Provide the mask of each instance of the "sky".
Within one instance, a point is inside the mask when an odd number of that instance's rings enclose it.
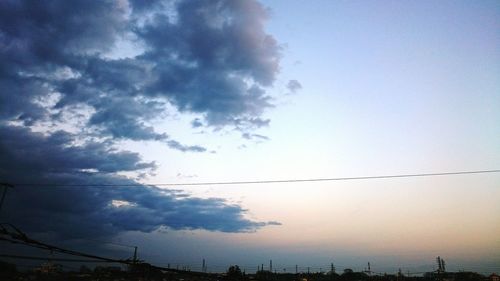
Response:
[[[500,177],[499,173],[429,177],[304,183],[281,183],[254,185],[150,186],[159,183],[217,182],[370,176],[500,169],[500,4],[496,1],[241,1],[43,1],[9,1],[0,2],[0,181],[14,183],[0,212],[1,221],[11,222],[34,238],[109,255],[129,256],[130,248],[101,243],[110,242],[139,246],[140,257],[159,265],[190,265],[194,270],[206,258],[209,270],[222,270],[235,263],[250,271],[272,259],[278,270],[300,266],[326,270],[333,261],[339,271],[347,267],[362,271],[368,261],[376,272],[396,272],[398,267],[415,272],[433,269],[435,256],[444,257],[450,270],[500,271]],[[24,251],[3,243],[4,251]]]

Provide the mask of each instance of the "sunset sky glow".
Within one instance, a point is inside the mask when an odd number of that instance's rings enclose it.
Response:
[[[47,186],[18,187],[9,192],[0,214],[0,221],[10,221],[35,237],[91,250],[89,239],[139,245],[141,257],[155,264],[188,264],[197,267],[203,258],[213,270],[222,270],[230,264],[239,264],[251,271],[272,258],[277,267],[336,265],[361,270],[369,260],[375,270],[396,272],[399,267],[411,270],[432,270],[435,257],[443,256],[452,270],[500,271],[500,173],[321,182],[145,187],[54,187],[49,184],[130,184],[247,181],[368,176],[500,169],[500,1],[303,1],[299,0],[135,1],[6,1],[0,4],[0,182],[23,183],[47,183]],[[126,256],[130,250],[108,245],[97,249],[100,253]]]

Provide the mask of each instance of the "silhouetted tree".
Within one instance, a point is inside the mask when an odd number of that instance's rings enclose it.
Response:
[[[338,274],[335,272],[329,271],[327,274],[329,280],[334,280],[338,278],[339,278],[339,274]]]
[[[245,278],[245,277],[238,265],[233,265],[229,267],[227,271],[227,280],[244,280]]]
[[[17,270],[16,265],[2,261],[0,261],[0,280],[17,280],[16,276],[17,274]]]
[[[88,267],[84,265],[83,264],[80,268],[80,273],[87,273],[87,274],[92,272],[92,270]]]
[[[256,280],[263,281],[274,280],[274,274],[270,271],[265,270],[261,270],[256,273],[255,278]]]
[[[351,281],[355,281],[368,280],[369,278],[370,277],[366,274],[362,272],[355,272],[351,269],[345,269],[343,274],[340,277],[341,280]]]
[[[0,261],[0,272],[17,272],[17,269],[15,264],[7,263],[9,262]]]
[[[455,274],[455,281],[477,281],[484,280],[485,278],[484,276],[478,273],[472,272],[458,272],[456,273]]]

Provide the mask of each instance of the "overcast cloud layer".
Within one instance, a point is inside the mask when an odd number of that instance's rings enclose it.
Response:
[[[127,172],[142,174],[153,172],[157,164],[143,162],[138,154],[114,149],[114,142],[123,140],[163,142],[167,147],[185,152],[204,152],[208,150],[201,144],[183,144],[170,135],[175,132],[157,132],[150,123],[169,114],[167,107],[199,115],[192,123],[193,127],[234,128],[240,130],[245,138],[267,138],[253,133],[253,129],[269,125],[269,120],[262,117],[264,110],[273,106],[265,88],[272,86],[279,69],[280,49],[274,38],[265,33],[263,26],[268,12],[256,1],[73,1],[8,1],[0,1],[0,149],[0,177],[1,181],[70,184],[107,183],[132,183],[116,173]],[[10,194],[4,215],[28,231],[39,232],[55,232],[64,237],[105,236],[131,230],[148,232],[165,226],[177,229],[203,229],[230,232],[252,231],[266,224],[245,219],[245,210],[220,199],[197,199],[177,191],[140,186],[132,188],[54,188],[38,186],[34,187],[20,187]]]

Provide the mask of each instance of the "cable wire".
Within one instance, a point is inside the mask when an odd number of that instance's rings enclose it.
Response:
[[[315,182],[338,181],[364,180],[379,179],[407,178],[418,177],[445,176],[475,174],[500,173],[500,169],[493,170],[484,170],[466,171],[448,172],[426,173],[405,174],[393,175],[381,175],[369,176],[347,177],[325,178],[293,179],[266,180],[244,181],[224,181],[208,182],[174,183],[148,183],[142,184],[138,183],[112,184],[69,184],[47,183],[14,183],[13,186],[28,186],[63,187],[123,187],[146,186],[194,186],[217,185],[231,185],[254,184],[292,183]]]
[[[95,263],[109,263],[111,262],[100,260],[80,259],[59,258],[50,257],[46,257],[26,256],[18,255],[0,254],[0,257],[7,258],[17,259],[34,260],[40,260],[44,261],[51,260],[49,261],[69,262],[77,262],[82,263],[86,262]]]

